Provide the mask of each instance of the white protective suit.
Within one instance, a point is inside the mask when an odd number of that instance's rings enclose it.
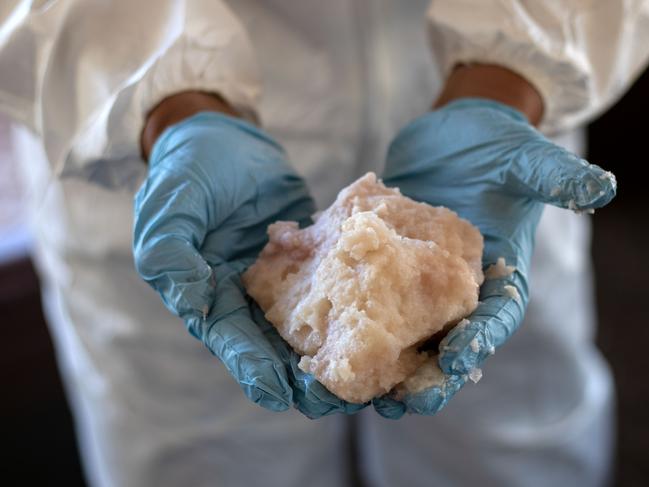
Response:
[[[38,262],[43,279],[45,305],[73,409],[87,476],[92,486],[346,486],[343,449],[345,418],[336,415],[311,422],[295,411],[274,414],[248,402],[224,367],[171,316],[155,293],[135,274],[131,250],[132,197],[146,170],[139,156],[138,139],[146,112],[167,95],[190,88],[219,93],[276,137],[309,183],[320,207],[330,202],[337,191],[366,170],[381,170],[388,142],[406,122],[427,111],[454,63],[478,61],[505,65],[529,78],[543,94],[546,110],[542,129],[549,133],[567,132],[596,115],[616,100],[642,70],[649,54],[649,2],[628,0],[436,0],[425,15],[429,1],[351,0],[154,0],[4,0],[0,5],[0,108],[41,138],[46,157],[37,151],[33,136],[17,130],[15,143],[35,189]],[[383,420],[369,407],[358,416],[361,474],[369,486],[421,485],[590,486],[605,483],[610,463],[612,435],[612,380],[594,344],[588,218],[548,207],[540,225],[531,278],[532,298],[523,328],[485,364],[483,381],[466,387],[435,417],[408,416],[398,421]],[[570,149],[581,150],[574,136]]]

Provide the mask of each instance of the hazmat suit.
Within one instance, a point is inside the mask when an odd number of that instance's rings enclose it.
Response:
[[[457,63],[477,61],[502,65],[528,78],[542,94],[546,111],[540,128],[576,153],[583,151],[582,139],[573,130],[611,105],[645,67],[649,53],[649,3],[642,1],[557,0],[544,2],[447,0],[399,2],[362,0],[300,1],[26,1],[9,0],[0,6],[0,109],[31,131],[15,130],[14,146],[34,189],[37,260],[43,280],[44,302],[74,414],[87,477],[96,486],[197,485],[345,485],[343,416],[333,415],[312,422],[294,410],[276,414],[251,403],[217,360],[196,342],[134,270],[131,246],[133,196],[147,173],[140,157],[139,137],[147,112],[166,96],[188,89],[219,93],[251,121],[258,121],[287,151],[294,166],[305,177],[319,207],[329,204],[338,190],[368,169],[380,172],[388,144],[402,126],[428,110],[446,75]],[[548,207],[540,222],[531,274],[531,300],[523,327],[486,363],[482,383],[466,387],[435,417],[412,415],[390,422],[367,408],[358,415],[361,473],[369,485],[466,485],[473,482],[491,485],[599,485],[605,481],[610,460],[612,395],[611,374],[593,344],[593,316],[588,218]]]

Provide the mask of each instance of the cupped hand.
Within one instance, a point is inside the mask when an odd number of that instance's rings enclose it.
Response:
[[[521,324],[529,297],[528,279],[536,229],[545,203],[572,210],[589,212],[607,204],[615,196],[616,184],[613,175],[552,143],[528,123],[522,113],[501,103],[484,99],[465,98],[448,104],[416,120],[401,131],[390,146],[383,178],[386,185],[399,187],[404,195],[419,201],[450,208],[479,228],[484,237],[483,267],[487,269],[501,258],[514,269],[499,268],[501,272],[490,272],[481,288],[479,306],[465,322],[451,330],[440,344],[438,362],[444,377],[441,384],[398,400],[388,396],[374,400],[375,409],[386,417],[399,418],[405,411],[429,415],[438,412],[470,378],[479,379],[482,362],[505,342]]]
[[[160,295],[167,307],[184,321],[190,333],[200,340],[218,357],[251,400],[268,409],[285,410],[293,405],[312,418],[335,412],[353,412],[362,406],[348,404],[331,394],[320,384],[297,367],[299,358],[265,319],[262,312],[247,295],[241,281],[241,275],[254,260],[267,241],[266,227],[277,220],[293,220],[307,225],[315,207],[304,182],[290,166],[281,147],[263,131],[243,120],[213,112],[202,112],[169,127],[156,139],[149,162],[149,173],[135,199],[134,255],[137,271]]]

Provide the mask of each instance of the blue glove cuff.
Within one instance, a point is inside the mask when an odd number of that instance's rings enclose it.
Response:
[[[529,123],[528,118],[520,111],[511,106],[488,98],[470,97],[465,97],[449,102],[445,107],[446,110],[478,109],[493,109],[509,116],[515,120],[527,123]]]
[[[171,144],[172,147],[177,144],[177,139],[189,139],[193,134],[195,130],[201,127],[206,127],[217,128],[223,132],[226,137],[229,131],[243,132],[255,138],[272,145],[275,150],[284,153],[282,147],[273,139],[267,134],[259,128],[246,120],[221,113],[212,111],[202,111],[168,127],[163,131],[155,142],[149,160],[149,166],[154,167],[167,151],[167,147]]]

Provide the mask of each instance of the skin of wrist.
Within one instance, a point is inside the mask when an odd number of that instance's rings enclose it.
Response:
[[[457,65],[448,77],[441,93],[433,105],[433,109],[438,108],[450,102],[461,98],[474,97],[490,99],[511,106],[524,114],[532,125],[538,126],[542,119],[544,110],[543,99],[534,85],[518,74],[505,67],[486,64],[473,64],[469,65]]]
[[[142,158],[147,161],[156,140],[166,128],[198,113],[204,111],[214,111],[236,117],[242,116],[227,101],[217,94],[197,91],[187,91],[174,94],[164,99],[149,112],[146,118],[140,139]]]

